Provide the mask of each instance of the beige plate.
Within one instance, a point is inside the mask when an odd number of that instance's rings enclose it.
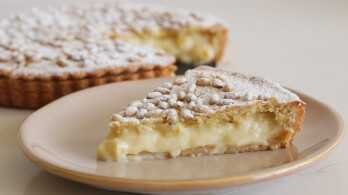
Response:
[[[69,179],[104,188],[131,192],[177,194],[211,192],[220,192],[244,188],[251,185],[246,185],[279,177],[299,171],[317,162],[328,154],[341,140],[344,134],[344,126],[343,121],[338,113],[328,106],[302,93],[298,93],[307,104],[306,109],[306,116],[302,131],[297,136],[294,143],[290,148],[271,151],[255,152],[231,155],[219,155],[191,158],[187,157],[167,160],[160,160],[137,162],[100,162],[96,160],[96,148],[108,133],[107,123],[111,114],[118,112],[131,101],[143,97],[157,86],[174,78],[155,79],[116,83],[97,87],[81,91],[64,97],[46,106],[29,116],[21,125],[18,137],[22,149],[27,157],[37,165],[49,172]]]

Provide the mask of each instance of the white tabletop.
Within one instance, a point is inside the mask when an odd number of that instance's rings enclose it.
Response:
[[[220,0],[211,1],[205,0],[177,0],[173,1],[153,0],[145,0],[148,2],[204,11],[213,13],[224,18],[230,26],[230,44],[225,59],[231,63],[231,70],[246,72],[267,77],[282,84],[306,93],[336,108],[347,122],[348,120],[348,25],[348,1],[331,0],[321,1],[310,0],[300,1],[289,0],[285,1],[274,0],[270,1],[242,1]],[[0,107],[0,194],[85,194],[128,194],[126,193],[106,191],[61,178],[43,171],[25,158],[18,145],[16,138],[17,130],[22,121],[33,111]],[[325,159],[319,163],[303,171],[284,177],[266,182],[236,194],[280,194],[284,195],[325,194],[348,194],[348,156],[345,150],[348,146],[346,137],[339,146]],[[0,0],[0,15],[27,10],[33,6],[53,5],[65,2],[72,2],[72,0]]]

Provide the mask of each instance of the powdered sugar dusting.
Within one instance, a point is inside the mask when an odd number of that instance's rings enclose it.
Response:
[[[276,98],[279,103],[287,103],[296,101],[302,103],[298,96],[282,87],[278,84],[264,78],[235,72],[203,66],[190,71],[186,73],[184,78],[177,78],[172,84],[166,83],[161,87],[169,89],[169,95],[167,91],[159,92],[158,87],[155,92],[151,92],[146,98],[141,101],[141,104],[145,105],[156,100],[153,110],[157,110],[157,113],[147,109],[146,120],[153,119],[158,119],[166,121],[171,124],[181,120],[189,120],[194,118],[194,116],[200,116],[213,113],[234,106],[245,106],[253,104],[258,101],[266,103],[272,98]],[[195,90],[191,90],[191,92],[187,92],[193,85],[195,86]],[[123,120],[127,121],[129,117],[124,117]],[[129,109],[132,105],[124,109]]]

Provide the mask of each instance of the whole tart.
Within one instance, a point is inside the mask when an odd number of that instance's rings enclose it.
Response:
[[[289,147],[295,136],[301,128],[305,112],[305,103],[295,94],[275,83],[261,77],[202,66],[193,70],[189,70],[184,77],[178,78],[171,83],[165,83],[157,88],[143,99],[132,102],[119,113],[113,115],[109,124],[110,132],[102,143],[98,146],[97,159],[118,161],[171,158],[182,156],[195,156],[265,150],[274,150],[281,147]]]
[[[158,77],[173,76],[177,67],[174,66],[175,58],[182,64],[194,64],[209,63],[213,64],[221,58],[227,39],[227,29],[221,20],[213,16],[189,11],[175,10],[149,5],[109,3],[102,4],[90,4],[68,5],[44,8],[36,8],[27,13],[23,13],[9,16],[0,20],[0,105],[27,108],[38,108],[64,95],[80,89],[111,82]],[[188,69],[188,65],[181,70]]]

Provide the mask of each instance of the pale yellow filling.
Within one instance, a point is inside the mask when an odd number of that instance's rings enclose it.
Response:
[[[175,56],[178,61],[186,63],[198,62],[199,63],[206,63],[214,61],[217,56],[222,48],[224,43],[224,36],[222,31],[213,33],[208,31],[198,30],[183,30],[179,32],[177,31],[167,31],[163,30],[158,32],[151,32],[135,33],[130,36],[123,36],[113,35],[112,38],[117,38],[134,45],[138,45],[145,46],[156,49],[162,49],[169,55]]]
[[[134,156],[143,152],[156,153],[168,153],[173,157],[180,155],[184,150],[201,146],[213,146],[214,149],[209,151],[209,154],[217,154],[224,153],[228,146],[264,145],[268,145],[269,140],[279,136],[283,128],[274,118],[274,113],[256,113],[254,115],[242,118],[237,121],[232,122],[214,121],[210,120],[201,124],[193,124],[177,123],[176,125],[158,124],[154,128],[146,127],[140,129],[132,125],[122,126],[122,133],[119,132],[119,127],[112,129],[104,142],[99,145],[98,150],[98,158],[104,160],[115,160],[113,161],[127,160],[127,157],[132,157],[132,160],[142,160],[140,156],[133,158]]]

